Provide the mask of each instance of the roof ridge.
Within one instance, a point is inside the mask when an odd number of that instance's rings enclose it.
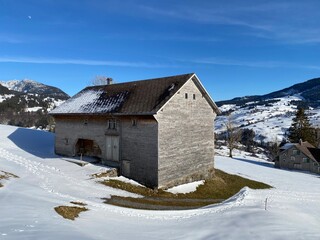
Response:
[[[133,84],[139,82],[139,83],[142,82],[148,81],[159,80],[171,78],[176,77],[190,76],[190,77],[196,73],[187,73],[185,74],[181,74],[168,76],[153,78],[146,79],[136,80],[125,82],[114,83],[110,84],[110,86],[115,85],[120,86],[118,85],[127,84]],[[88,86],[85,88],[83,90],[91,88],[96,88],[108,86],[107,84],[103,84],[105,85]]]

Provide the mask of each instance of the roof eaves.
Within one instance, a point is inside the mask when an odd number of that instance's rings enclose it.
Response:
[[[156,114],[156,112],[136,112],[138,113],[133,112],[131,113],[49,113],[49,115],[62,116],[136,116],[140,115],[141,116],[146,115],[150,115],[151,116]]]
[[[303,146],[298,143],[294,145],[295,147],[308,157],[313,160],[316,160],[309,150],[309,149]]]

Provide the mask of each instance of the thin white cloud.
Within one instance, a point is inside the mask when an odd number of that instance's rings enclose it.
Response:
[[[310,0],[304,1],[282,1],[272,2],[268,1],[263,3],[249,0],[250,1],[229,1],[224,4],[212,1],[195,5],[192,7],[184,5],[176,5],[172,4],[169,8],[165,6],[145,5],[139,6],[140,10],[144,12],[147,17],[156,19],[160,18],[171,19],[178,19],[195,23],[241,27],[239,34],[250,35],[254,37],[267,39],[282,43],[303,44],[320,43],[320,28],[318,23],[320,20],[320,15],[318,10],[320,6],[319,2]]]
[[[105,36],[104,35],[104,39],[127,39],[139,41],[169,41],[190,42],[218,42],[222,40],[220,39],[215,37],[207,36],[200,36],[194,35],[196,36],[188,35],[179,35],[174,33],[170,34],[160,34],[148,35],[142,34],[130,33],[130,35],[120,34],[109,34]]]
[[[255,61],[250,62],[250,61],[233,60],[229,59],[221,59],[216,58],[212,59],[197,59],[189,61],[190,60],[185,60],[187,61],[198,64],[220,65],[231,66],[252,67],[259,68],[269,68],[282,67],[286,65],[288,66],[288,64],[282,62],[274,61],[263,61],[259,62]]]
[[[277,61],[255,61],[235,60],[231,59],[215,58],[210,58],[206,59],[175,59],[178,61],[196,64],[216,65],[231,66],[247,67],[256,68],[300,68],[309,69],[320,70],[320,66],[312,65],[308,65],[296,63]]]
[[[138,62],[116,61],[97,60],[77,59],[69,59],[47,58],[42,58],[22,57],[0,57],[0,62],[5,63],[23,63],[46,64],[67,64],[80,65],[103,66],[115,66],[122,67],[155,68],[174,67],[176,66],[171,65],[154,63]]]

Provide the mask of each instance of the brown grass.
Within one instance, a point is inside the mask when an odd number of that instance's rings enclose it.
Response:
[[[14,175],[14,174],[3,171],[0,171],[0,180],[4,179],[8,180],[6,179],[13,178],[18,178],[18,176]],[[0,183],[0,187],[3,187],[3,184]]]
[[[117,177],[118,175],[118,173],[116,169],[113,169],[103,172],[96,173],[91,175],[92,178],[97,178],[112,177]]]
[[[79,214],[84,211],[87,211],[88,209],[83,207],[69,206],[59,206],[54,208],[56,212],[64,218],[67,219],[71,220],[75,220],[75,218],[79,217]]]
[[[72,201],[70,203],[81,206],[86,206],[87,204],[82,202]]]
[[[105,185],[115,188],[121,189],[126,191],[144,196],[143,198],[137,198],[113,196],[111,199],[106,199],[106,203],[109,203],[115,205],[129,207],[151,209],[159,209],[159,206],[165,206],[172,207],[172,209],[179,209],[179,207],[192,208],[200,207],[215,203],[220,202],[232,196],[238,192],[244,187],[247,186],[253,189],[263,189],[272,188],[269,185],[259,182],[251,180],[235,175],[228,174],[220,170],[216,169],[214,178],[205,181],[205,184],[198,186],[195,192],[184,194],[173,194],[160,189],[161,190],[155,190],[122,182],[117,180],[108,180],[101,182]],[[154,208],[150,208],[150,206],[154,206]]]

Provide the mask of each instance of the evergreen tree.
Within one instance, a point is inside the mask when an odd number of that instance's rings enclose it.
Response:
[[[246,146],[246,151],[249,152],[253,152],[255,141],[254,143],[255,132],[251,129],[243,129],[241,136],[241,138],[240,142],[244,145]]]
[[[303,108],[299,108],[294,118],[290,128],[289,127],[289,132],[288,137],[290,141],[291,142],[295,142],[295,143],[299,142],[300,138],[303,141],[307,141],[312,144],[315,145],[316,141],[315,136],[315,130],[311,125],[309,121],[308,117],[305,113],[304,109]]]

